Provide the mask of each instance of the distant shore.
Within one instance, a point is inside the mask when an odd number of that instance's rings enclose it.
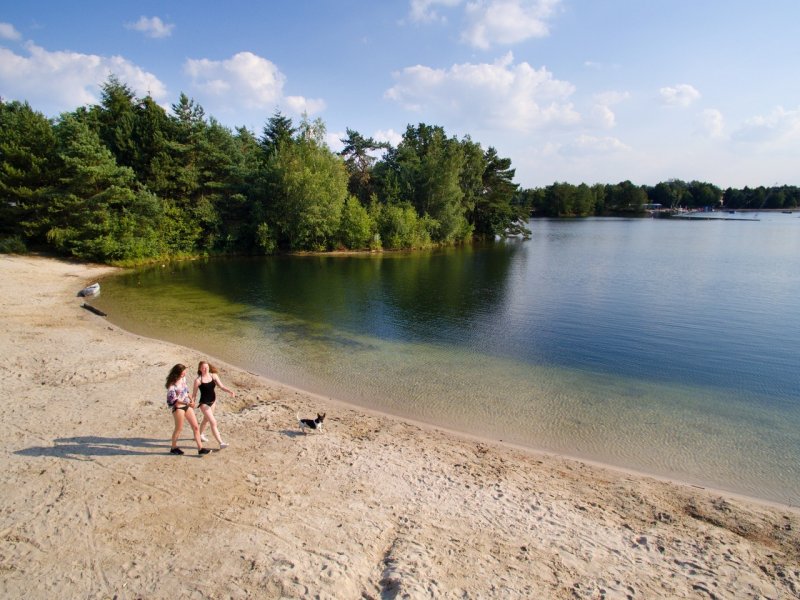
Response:
[[[655,597],[788,598],[800,595],[800,514],[798,510],[491,443],[360,410],[284,386],[225,364],[219,364],[221,379],[238,393],[234,400],[223,394],[216,414],[229,448],[200,458],[186,430],[182,436],[183,457],[168,455],[171,416],[164,405],[164,378],[172,365],[181,361],[192,373],[203,356],[194,350],[128,333],[81,307],[77,291],[113,269],[37,257],[0,255],[3,334],[0,339],[9,391],[3,416],[5,436],[0,526],[0,591],[4,597],[48,598],[65,597],[173,598],[178,597],[287,598],[499,597],[540,598]],[[327,411],[325,433],[304,435],[297,428],[296,416],[311,416]]]

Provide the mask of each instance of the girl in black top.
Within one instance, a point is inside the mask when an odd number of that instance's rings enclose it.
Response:
[[[235,397],[235,393],[224,385],[219,378],[217,369],[206,361],[200,361],[197,372],[198,376],[195,380],[192,395],[192,400],[196,400],[199,390],[199,406],[203,415],[203,419],[199,426],[201,441],[208,441],[203,432],[207,425],[210,425],[212,432],[221,449],[229,445],[222,441],[214,414],[214,410],[216,399],[216,392],[214,388],[218,387]]]

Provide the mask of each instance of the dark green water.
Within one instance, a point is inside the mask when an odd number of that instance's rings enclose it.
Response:
[[[467,432],[791,504],[800,504],[800,376],[797,367],[800,333],[797,300],[800,295],[800,220],[789,215],[762,215],[759,222],[689,222],[607,219],[532,222],[533,239],[438,252],[346,257],[323,256],[212,260],[145,269],[102,281],[103,292],[96,304],[108,312],[111,320],[129,330],[191,346],[249,370],[329,397]]]

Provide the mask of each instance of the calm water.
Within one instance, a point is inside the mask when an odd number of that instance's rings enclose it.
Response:
[[[533,239],[431,253],[344,257],[294,257],[214,260],[147,269],[106,280],[98,304],[112,321],[132,331],[188,345],[255,372],[316,392],[391,413],[527,446],[582,457],[789,504],[800,505],[800,313],[800,214],[760,213],[758,221],[703,221],[598,219],[531,221]]]

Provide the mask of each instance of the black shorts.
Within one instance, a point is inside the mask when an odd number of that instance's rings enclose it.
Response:
[[[191,408],[187,405],[182,405],[184,406],[173,406],[172,408],[172,412],[174,412],[177,410],[183,410],[185,411],[189,409],[187,408]]]

